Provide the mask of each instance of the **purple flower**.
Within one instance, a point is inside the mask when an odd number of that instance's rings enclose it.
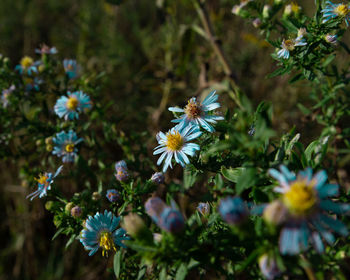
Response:
[[[107,193],[106,196],[109,201],[113,203],[114,202],[118,201],[120,199],[120,195],[117,190],[113,189],[109,189],[108,191],[107,189]]]
[[[161,172],[157,172],[153,174],[151,178],[151,181],[156,184],[163,184],[165,180],[165,177],[163,173]]]

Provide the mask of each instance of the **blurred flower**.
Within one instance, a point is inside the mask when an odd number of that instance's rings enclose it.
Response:
[[[278,225],[282,224],[285,220],[287,215],[287,211],[283,203],[279,200],[275,200],[267,205],[264,210],[263,215],[264,220],[268,223],[274,225]]]
[[[72,208],[74,207],[74,203],[72,202],[68,202],[65,206],[65,211],[68,215],[70,213]]]
[[[292,6],[293,5],[289,4],[287,6],[286,4],[283,14],[283,16],[286,17],[290,16],[292,13]]]
[[[116,173],[114,174],[117,180],[123,182],[125,182],[129,177],[128,169],[125,161],[123,160],[119,161],[115,164],[115,169]]]
[[[255,18],[252,23],[255,28],[259,28],[261,26],[262,22],[260,18]]]
[[[295,39],[290,39],[286,40],[284,39],[281,45],[281,49],[277,52],[277,56],[280,58],[288,59],[290,56],[290,52],[294,50],[296,46],[302,46],[307,45],[307,44],[304,38],[301,36],[302,37],[298,37]]]
[[[307,31],[306,28],[299,28],[298,30],[297,37],[297,41],[299,37],[299,40],[306,36],[307,35]]]
[[[15,85],[12,85],[7,89],[2,90],[1,101],[3,105],[3,107],[7,107],[9,103],[9,99],[8,99],[9,97],[16,88]]]
[[[167,206],[163,201],[163,200],[158,197],[151,197],[146,201],[145,206],[146,213],[150,216],[155,223],[157,223],[159,222],[159,218],[162,212]]]
[[[35,74],[36,73],[38,72],[37,68],[34,63],[34,61],[31,57],[27,56],[26,56],[21,59],[20,64],[15,67],[15,71],[16,69],[21,75],[24,74],[32,75],[34,71]]]
[[[72,217],[77,218],[81,216],[82,212],[81,208],[78,206],[74,206],[71,210],[70,212],[72,216]]]
[[[76,60],[68,59],[64,59],[63,62],[63,66],[66,73],[69,79],[73,79],[77,77],[78,73],[78,66]]]
[[[161,172],[157,172],[153,174],[151,178],[151,181],[156,184],[163,184],[165,180],[165,177],[163,173]]]
[[[35,179],[38,183],[38,189],[34,192],[28,195],[26,198],[32,200],[36,197],[39,196],[39,198],[41,198],[47,195],[47,190],[49,190],[51,189],[51,185],[54,181],[53,179],[60,173],[63,167],[64,166],[60,166],[55,173],[55,174],[45,172],[44,174],[41,174],[40,173],[39,178]]]
[[[74,118],[78,119],[79,117],[79,113],[86,109],[90,109],[92,106],[90,99],[90,97],[83,92],[81,91],[77,91],[72,93],[68,91],[67,96],[61,96],[57,101],[54,107],[55,113],[61,118],[65,117],[63,118],[66,120],[74,120]]]
[[[51,47],[51,48],[46,45],[47,44],[42,44],[40,47],[40,48],[35,49],[35,52],[38,54],[47,54],[47,55],[49,54],[54,55],[52,54],[57,54],[58,52],[56,48],[57,47]]]
[[[152,239],[152,234],[146,226],[144,222],[140,216],[135,213],[130,213],[124,217],[122,225],[126,230],[127,230],[128,234],[135,238],[140,239],[142,239],[151,241]]]
[[[155,150],[153,154],[156,155],[162,153],[160,157],[157,162],[159,166],[163,161],[165,159],[163,167],[163,172],[165,172],[169,166],[172,168],[172,164],[171,161],[174,156],[176,162],[180,164],[183,168],[186,164],[190,164],[187,155],[194,156],[196,151],[201,149],[200,148],[199,144],[189,143],[188,142],[200,136],[202,133],[197,126],[190,126],[190,125],[181,130],[178,126],[174,127],[165,134],[163,132],[159,132],[156,137],[159,145],[153,150]]]
[[[264,5],[262,14],[263,18],[264,18],[266,19],[270,17],[271,9],[272,9],[270,5],[266,4],[267,5]]]
[[[120,197],[120,195],[117,190],[113,189],[109,189],[108,191],[107,189],[107,192],[106,196],[109,201],[113,203],[114,202],[118,201]]]
[[[218,210],[224,221],[231,225],[237,225],[245,221],[248,216],[249,212],[247,207],[246,205],[240,197],[236,197],[228,196],[228,197],[221,199]]]
[[[325,37],[325,41],[330,44],[335,45],[339,44],[338,43],[338,40],[337,35],[335,35],[327,34]]]
[[[281,274],[281,271],[278,266],[275,257],[272,255],[266,254],[262,254],[264,255],[260,256],[259,261],[258,261],[261,272],[266,279],[271,280],[275,279],[277,277]]]
[[[242,8],[243,8],[249,3],[255,0],[241,0],[240,4],[238,5],[234,5],[232,9],[232,13],[236,15],[239,15]]]
[[[54,147],[52,154],[59,156],[57,157],[62,157],[62,160],[64,163],[69,162],[73,162],[75,158],[77,155],[78,150],[76,147],[77,144],[83,141],[82,137],[78,139],[78,138],[76,134],[73,130],[71,130],[67,133],[64,131],[57,133],[53,139]]]
[[[215,124],[219,120],[225,119],[221,116],[209,115],[209,112],[214,110],[220,107],[220,105],[217,101],[218,97],[215,93],[217,91],[212,91],[204,100],[202,103],[198,102],[195,97],[191,98],[188,102],[184,109],[176,107],[171,107],[167,109],[170,111],[180,113],[185,113],[178,118],[171,121],[178,124],[178,129],[182,129],[190,125],[197,126],[201,127],[210,132],[214,132],[215,130],[209,123]]]
[[[33,91],[31,90],[39,91],[40,87],[40,83],[41,85],[43,82],[43,80],[38,77],[31,78],[27,77],[26,77],[23,79],[25,87],[25,91],[28,92]]]
[[[320,12],[323,13],[323,21],[321,22],[325,23],[330,20],[335,18],[339,18],[345,20],[347,27],[349,24],[350,14],[350,6],[347,4],[342,3],[336,4],[334,4],[330,1],[326,1],[326,5],[324,9]]]
[[[197,209],[200,213],[204,216],[208,215],[210,212],[210,204],[208,202],[204,203],[202,202],[198,204]]]
[[[252,136],[255,134],[256,128],[255,130],[255,125],[253,124],[252,123],[248,132],[248,135]]]
[[[281,173],[275,169],[269,169],[270,175],[279,181],[280,185],[273,190],[282,194],[280,201],[284,204],[286,214],[280,236],[279,244],[281,253],[293,255],[298,253],[306,249],[310,240],[318,252],[324,252],[324,247],[322,237],[328,244],[333,244],[335,240],[332,231],[344,236],[348,235],[348,231],[345,225],[337,219],[327,215],[328,211],[339,215],[350,211],[350,205],[337,203],[327,198],[337,195],[339,186],[335,184],[326,184],[327,178],[327,173],[323,170],[312,176],[312,170],[309,168],[304,171],[299,172],[297,176],[286,167],[280,166]]]
[[[112,213],[105,210],[104,214],[100,213],[96,213],[94,217],[90,216],[86,220],[85,228],[81,232],[80,242],[82,243],[86,250],[90,250],[89,256],[92,256],[101,247],[103,256],[108,256],[108,251],[116,252],[116,245],[126,248],[126,246],[121,242],[124,240],[129,240],[130,238],[126,235],[126,231],[122,228],[117,229],[120,221],[120,217],[116,218]]]
[[[92,200],[95,201],[99,200],[101,198],[101,194],[98,192],[93,192],[92,195]]]

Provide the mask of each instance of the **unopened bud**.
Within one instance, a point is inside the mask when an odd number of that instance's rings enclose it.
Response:
[[[52,201],[47,201],[45,204],[45,209],[49,211],[53,208],[54,204],[54,202]]]
[[[182,232],[185,226],[184,218],[183,217],[179,210],[168,207],[163,210],[163,211],[160,217],[160,219],[158,225],[159,227],[168,232],[175,234]]]
[[[259,261],[258,261],[261,272],[266,279],[271,280],[275,279],[277,277],[281,274],[281,271],[278,266],[275,258],[273,255],[263,254],[264,255],[260,256]]]
[[[124,217],[123,222],[123,227],[127,232],[129,234],[136,239],[143,239],[147,238],[149,241],[152,240],[152,234],[146,226],[144,222],[139,215],[138,215],[134,213],[131,213]]]
[[[248,209],[246,205],[240,197],[233,197],[229,196],[221,200],[219,206],[219,212],[221,215],[224,221],[231,225],[238,225],[245,221],[247,218],[249,213]]]
[[[109,201],[113,203],[114,202],[118,201],[120,199],[120,195],[117,190],[113,189],[109,189],[111,190],[107,190],[107,192],[106,196]]]
[[[163,173],[161,172],[157,172],[153,174],[151,178],[151,181],[156,184],[163,184],[165,180],[165,177]]]
[[[260,18],[255,18],[257,19],[254,19],[252,23],[255,28],[259,28],[261,26],[262,22]]]
[[[145,204],[145,209],[148,215],[152,218],[154,222],[158,223],[160,215],[166,206],[166,204],[158,197],[152,197],[147,200]]]
[[[48,145],[54,143],[52,142],[53,138],[54,137],[47,137],[45,140],[45,144]]]
[[[82,212],[81,208],[78,206],[76,206],[72,208],[71,211],[71,215],[75,218],[77,218],[81,216]]]
[[[74,203],[72,202],[70,202],[66,204],[65,209],[65,211],[68,215],[73,207],[74,207]]]
[[[202,203],[202,202],[198,204],[197,209],[200,213],[204,216],[208,215],[210,212],[210,206],[208,202],[204,203]]]
[[[96,201],[100,200],[101,196],[102,195],[98,192],[93,192],[92,195],[92,200],[94,201]]]

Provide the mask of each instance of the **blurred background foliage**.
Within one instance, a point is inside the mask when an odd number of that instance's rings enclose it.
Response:
[[[109,108],[101,109],[105,118],[114,124],[114,129],[130,141],[133,145],[147,148],[141,154],[155,162],[152,152],[155,142],[155,132],[167,129],[172,114],[165,114],[168,106],[183,105],[191,96],[206,95],[209,89],[217,89],[225,111],[235,106],[226,89],[229,80],[209,41],[202,37],[203,26],[192,0],[169,1],[163,0],[126,0],[118,5],[113,5],[119,1],[87,0],[15,0],[1,0],[0,5],[0,52],[11,60],[13,68],[24,55],[34,56],[34,49],[42,43],[57,47],[61,58],[76,58],[85,71],[93,74],[85,78],[99,84],[92,100],[101,104],[110,104]],[[20,168],[29,168],[25,157],[14,160],[0,160],[0,216],[1,220],[0,235],[0,279],[110,279],[115,278],[107,267],[111,267],[110,261],[99,256],[88,257],[79,243],[75,242],[69,250],[62,251],[67,238],[60,236],[51,243],[55,231],[51,214],[46,211],[41,201],[30,202],[24,198],[29,193],[28,184],[17,175]],[[231,14],[232,6],[239,1],[207,0],[206,6],[215,34],[215,39],[222,48],[233,71],[231,77],[256,106],[263,100],[273,103],[273,126],[280,134],[285,133],[294,126],[301,135],[300,142],[308,144],[311,136],[322,129],[313,119],[306,119],[297,106],[298,101],[307,105],[310,88],[304,82],[289,86],[287,77],[265,78],[277,67],[270,54],[275,49],[264,41],[252,24]],[[129,147],[120,142],[109,142],[105,157],[109,164],[124,158]],[[170,176],[181,179],[182,171],[179,167],[170,172]],[[307,11],[314,1],[298,2]],[[136,142],[143,139],[143,146]],[[73,186],[72,193],[80,186]]]

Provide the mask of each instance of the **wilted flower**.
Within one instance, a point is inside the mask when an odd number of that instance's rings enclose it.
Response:
[[[198,204],[197,209],[200,213],[204,216],[208,215],[210,212],[210,204],[208,202],[204,203],[202,202]]]
[[[283,229],[281,230],[279,243],[281,253],[293,255],[305,250],[308,246],[308,242],[311,241],[318,252],[324,252],[324,247],[322,237],[328,244],[333,244],[335,240],[332,231],[344,236],[348,235],[348,230],[344,224],[338,220],[326,214],[326,212],[331,212],[339,215],[350,211],[350,205],[337,203],[327,198],[337,195],[339,186],[335,184],[326,184],[327,178],[327,173],[323,170],[312,176],[312,170],[309,168],[304,171],[299,172],[297,176],[286,167],[282,165],[280,168],[281,172],[274,169],[269,170],[270,175],[279,181],[280,185],[273,190],[282,194],[280,200],[283,204],[286,212],[285,220],[283,224]]]
[[[64,118],[66,120],[74,120],[74,118],[78,119],[79,117],[79,113],[86,109],[90,109],[92,106],[90,99],[90,97],[83,92],[81,91],[77,91],[72,93],[68,91],[67,96],[69,97],[63,96],[61,96],[57,101],[54,107],[55,112],[60,118]]]
[[[30,200],[32,200],[36,197],[39,196],[39,198],[41,198],[47,195],[47,190],[49,190],[51,189],[51,185],[54,181],[53,179],[60,173],[63,167],[64,166],[60,166],[57,170],[53,176],[52,173],[49,173],[45,172],[44,174],[40,174],[39,178],[35,180],[38,182],[38,189],[34,192],[28,195],[26,198],[30,198]]]
[[[81,216],[82,212],[81,208],[78,206],[74,206],[71,210],[70,212],[72,216],[72,217],[77,218]]]
[[[1,101],[3,105],[3,107],[7,108],[9,101],[9,97],[16,88],[15,85],[12,85],[7,89],[2,90]]]
[[[37,73],[38,71],[33,59],[31,57],[27,56],[26,56],[21,59],[20,64],[15,67],[15,71],[16,69],[21,75],[24,74],[32,75],[34,73],[32,72]]]
[[[154,155],[161,154],[160,158],[158,159],[157,164],[160,165],[165,159],[163,167],[163,172],[165,172],[169,166],[172,168],[171,162],[173,157],[175,158],[175,161],[184,167],[185,165],[190,163],[187,155],[194,156],[196,151],[200,149],[200,147],[198,144],[190,143],[188,142],[200,136],[202,133],[197,126],[191,126],[189,125],[182,129],[177,126],[174,127],[165,134],[162,132],[157,133],[157,140],[159,145],[155,148]]]
[[[40,48],[35,49],[35,52],[39,54],[43,54],[50,55],[57,54],[58,52],[56,48],[57,47],[51,47],[51,48],[46,45],[47,44],[42,44],[40,47]]]
[[[63,66],[66,73],[69,79],[73,79],[77,77],[78,73],[78,66],[76,60],[68,59],[64,59],[63,62]]]
[[[217,101],[218,97],[215,93],[217,91],[213,91],[203,100],[202,104],[198,102],[195,97],[191,98],[188,103],[183,109],[176,107],[170,107],[169,111],[180,113],[185,113],[178,118],[171,121],[178,124],[178,129],[182,129],[190,125],[202,127],[209,132],[213,132],[216,130],[209,123],[215,124],[217,120],[221,120],[225,119],[221,116],[211,115],[209,113],[214,110],[220,107],[220,105]]]
[[[165,177],[163,173],[161,172],[157,172],[153,174],[151,178],[151,181],[156,184],[163,184],[165,180]]]
[[[259,261],[258,261],[261,272],[266,279],[271,280],[275,279],[277,277],[281,274],[281,271],[278,266],[276,260],[274,256],[269,254],[262,254],[264,255],[260,256]]]
[[[323,14],[323,23],[325,23],[330,20],[335,18],[339,18],[345,20],[347,26],[349,25],[350,13],[350,8],[349,4],[340,3],[338,4],[334,4],[330,1],[326,1],[326,5],[324,9],[321,11]]]
[[[126,246],[121,242],[124,240],[129,240],[130,238],[126,235],[126,231],[122,228],[117,229],[120,221],[120,217],[116,218],[112,213],[105,210],[104,214],[100,213],[96,213],[94,217],[90,216],[86,220],[85,227],[81,233],[80,242],[82,243],[86,250],[90,250],[89,256],[92,256],[101,247],[103,256],[108,256],[108,251],[116,252],[116,245],[126,248]]]
[[[120,199],[120,195],[118,191],[114,189],[110,189],[106,191],[108,192],[107,193],[106,196],[109,201],[113,203],[114,202],[118,201]]]
[[[220,200],[219,208],[218,210],[224,221],[231,225],[237,225],[245,221],[249,214],[249,213],[248,209],[246,205],[240,197],[235,197],[229,196]]]
[[[73,162],[75,158],[77,155],[78,150],[76,146],[78,144],[84,140],[82,138],[78,138],[76,134],[73,130],[71,130],[67,133],[64,131],[57,133],[53,139],[54,147],[53,154],[59,156],[57,157],[62,157],[62,161],[65,163],[66,162]]]
[[[125,182],[129,177],[128,169],[125,161],[123,160],[119,161],[115,164],[115,169],[116,173],[114,174],[117,180],[123,182]]]
[[[294,50],[296,46],[302,46],[307,45],[307,43],[303,37],[301,36],[294,39],[290,39],[286,40],[284,39],[281,45],[281,49],[277,52],[277,56],[280,58],[288,59],[290,56],[290,52]]]

